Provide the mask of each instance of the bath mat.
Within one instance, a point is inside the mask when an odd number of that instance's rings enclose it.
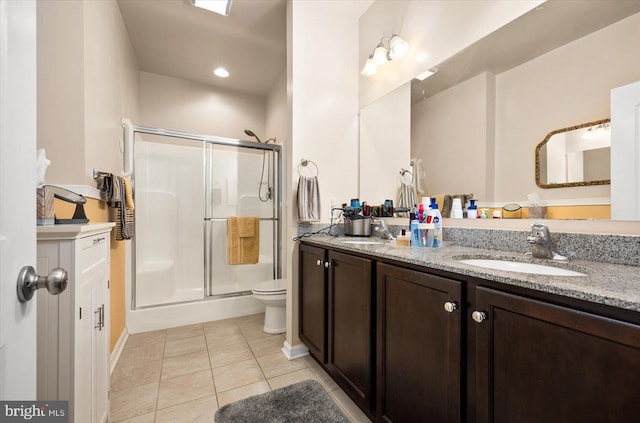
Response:
[[[288,423],[292,422],[317,423],[348,423],[349,421],[318,381],[312,380],[306,380],[301,382],[225,405],[215,412],[215,423]]]

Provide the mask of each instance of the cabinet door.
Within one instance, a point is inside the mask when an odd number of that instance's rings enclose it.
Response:
[[[399,423],[426,422],[460,422],[461,370],[461,326],[460,309],[461,287],[457,281],[385,264],[378,264],[377,271],[377,411],[378,421]]]
[[[75,334],[73,372],[74,376],[72,405],[73,411],[70,421],[77,423],[84,422],[89,423],[94,421],[93,416],[93,364],[95,352],[93,341],[93,332],[98,320],[94,305],[94,281],[90,279],[77,289],[75,313]]]
[[[372,260],[329,251],[329,344],[328,369],[346,393],[365,411],[372,409],[373,340],[372,335]]]
[[[94,350],[93,361],[94,382],[93,380],[95,411],[94,422],[103,423],[107,421],[108,413],[108,393],[110,380],[109,377],[110,370],[109,361],[109,328],[106,322],[109,319],[108,308],[109,301],[107,287],[107,276],[104,272],[99,280],[98,280],[94,290],[94,309],[98,310],[96,325],[93,330],[94,338],[93,346]]]
[[[327,288],[325,264],[325,258],[326,254],[324,249],[304,245],[300,245],[299,264],[299,337],[309,349],[310,354],[322,363],[326,363],[326,324]]]
[[[476,311],[484,313],[485,320],[476,325],[478,422],[514,423],[554,423],[578,422],[582,423],[629,422],[640,422],[640,327],[595,315],[499,292],[481,286],[477,291]]]

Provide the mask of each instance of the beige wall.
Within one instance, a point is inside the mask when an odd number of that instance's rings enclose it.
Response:
[[[66,1],[38,2],[38,148],[45,148],[52,165],[47,169],[46,182],[51,183],[95,186],[91,174],[92,168],[119,173],[122,168],[122,157],[118,146],[123,134],[120,121],[123,116],[136,118],[137,112],[137,92],[138,66],[116,2],[109,0],[100,2],[88,1]]]
[[[202,134],[239,139],[249,139],[244,133],[244,129],[250,129],[263,140],[265,139],[265,97],[237,93],[193,82],[146,72],[140,72],[140,119],[135,124],[198,134]]]
[[[135,120],[138,113],[138,64],[116,1],[85,1],[84,13],[84,105],[85,117],[84,121],[85,149],[85,179],[81,182],[90,186],[96,186],[90,171],[94,168],[119,174],[123,168],[123,158],[120,148],[120,144],[123,138],[123,129],[121,123],[123,117]]]
[[[42,1],[37,3],[37,115],[38,148],[45,148],[47,157],[52,161],[46,172],[45,180],[47,183],[70,184],[84,184],[85,165],[84,120],[84,3],[72,1],[64,2]]]
[[[122,138],[121,118],[126,117],[136,120],[138,113],[138,66],[116,2],[109,1],[63,1],[37,2],[38,26],[38,148],[45,148],[51,163],[46,174],[46,182],[55,184],[96,186],[91,174],[93,168],[118,174],[122,171],[122,158],[118,143]],[[112,238],[111,261],[111,294],[110,336],[112,350],[125,327],[124,293],[124,242]],[[92,222],[108,221],[108,215],[105,203],[91,198],[87,209]]]
[[[332,201],[345,202],[357,192],[358,112],[358,20],[366,5],[365,1],[289,1],[287,11],[287,105],[290,115],[290,135],[286,143],[288,162],[287,167],[290,171],[286,198],[289,205],[285,255],[292,258],[288,270],[290,277],[287,294],[287,343],[298,344],[297,294],[297,256],[292,238],[297,235],[297,211],[295,198],[298,176],[296,167],[302,158],[313,160],[318,165],[323,221],[329,222],[329,208]],[[317,36],[321,33],[327,36]]]
[[[365,106],[438,64],[485,36],[544,2],[544,0],[526,0],[516,1],[492,0],[488,1],[468,0],[446,1],[415,1],[411,0],[395,1],[378,0],[374,2],[362,16],[359,22],[359,70],[363,67],[366,60],[384,36],[388,37],[393,33],[398,34],[410,44],[410,50],[407,57],[385,64],[374,77],[360,76],[360,88],[359,99],[361,108]]]
[[[580,204],[609,199],[610,185],[540,190],[535,184],[534,150],[536,146],[552,130],[609,117],[609,97],[611,89],[640,79],[640,61],[637,57],[637,43],[630,41],[640,39],[640,13],[559,48],[510,70],[495,76],[495,89],[482,87],[482,75],[466,81],[414,106],[412,117],[413,131],[430,141],[412,139],[412,150],[420,151],[433,164],[428,171],[426,185],[431,191],[448,192],[461,190],[473,192],[480,201],[502,203],[527,201],[527,194],[537,191],[542,199],[559,204]],[[471,166],[462,167],[451,164],[459,160],[468,161],[476,157]],[[486,189],[477,188],[483,177],[486,181]],[[492,114],[492,103],[495,108],[495,121],[490,114],[483,115],[484,110]],[[491,122],[495,123],[495,138],[491,131]],[[437,130],[433,136],[426,134]]]
[[[464,194],[473,193],[476,199],[485,200],[492,195],[493,187],[492,167],[493,159],[493,138],[486,135],[492,133],[494,124],[493,119],[492,105],[488,100],[494,87],[494,76],[486,72],[412,106],[411,125],[411,156],[423,159],[424,178],[422,185],[428,196],[439,194]]]

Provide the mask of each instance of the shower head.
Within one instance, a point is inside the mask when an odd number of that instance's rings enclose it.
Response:
[[[263,143],[262,142],[258,136],[252,131],[248,129],[245,129],[244,132],[247,135],[251,137],[254,137],[259,143]]]

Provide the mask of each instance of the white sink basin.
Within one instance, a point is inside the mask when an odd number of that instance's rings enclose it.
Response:
[[[385,243],[379,241],[359,240],[344,240],[340,242],[342,243],[349,244],[368,245],[381,245]]]
[[[586,276],[586,274],[567,269],[550,266],[506,260],[492,259],[462,259],[464,260],[457,260],[462,263],[485,268],[522,273],[536,274],[558,276]]]

